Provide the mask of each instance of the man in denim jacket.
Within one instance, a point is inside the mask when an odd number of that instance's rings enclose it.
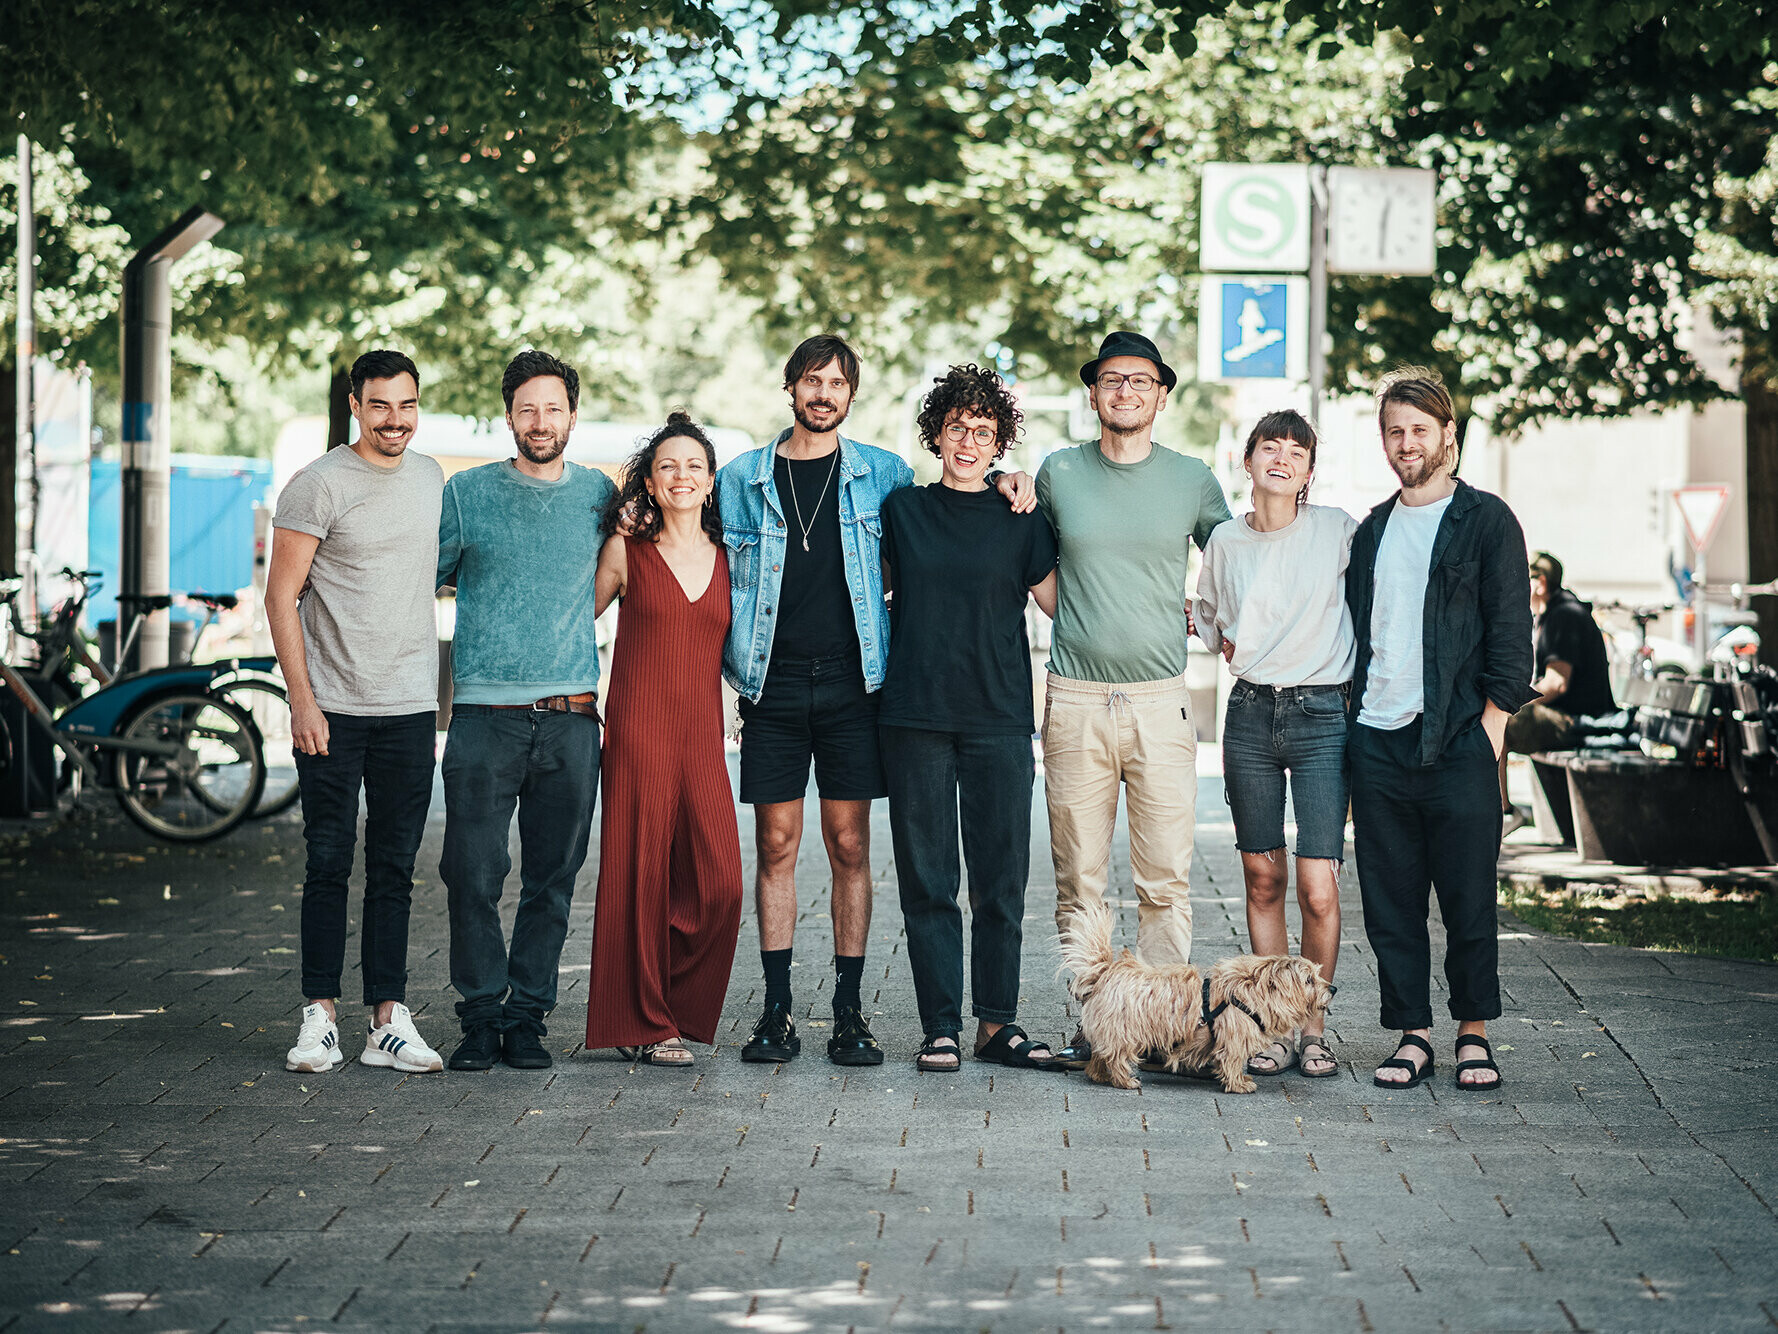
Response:
[[[889,629],[880,558],[881,503],[891,491],[914,482],[912,469],[899,456],[839,435],[860,382],[859,357],[840,337],[820,334],[799,344],[784,368],[795,423],[770,445],[733,459],[718,474],[718,494],[730,567],[733,618],[724,656],[724,676],[741,695],[741,802],[754,805],[756,820],[756,900],[766,992],[763,1012],[741,1056],[750,1062],[786,1061],[799,1053],[789,978],[797,906],[794,877],[811,758],[821,803],[821,826],[833,876],[831,911],[835,948],[834,1024],[827,1053],[839,1065],[878,1065],[884,1057],[862,1013],[860,982],[870,921],[869,814],[871,800],[887,794],[878,754],[876,693],[885,679]],[[1036,503],[1027,478],[1013,473],[998,484],[1022,512]]]
[[[1403,485],[1397,495],[1373,509],[1355,533],[1346,579],[1357,644],[1349,739],[1356,857],[1367,935],[1376,959],[1383,1027],[1401,1031],[1397,1053],[1379,1066],[1373,1081],[1383,1088],[1411,1088],[1433,1073],[1428,896],[1435,890],[1447,937],[1445,962],[1450,1016],[1458,1022],[1456,1084],[1461,1090],[1494,1091],[1502,1078],[1485,1035],[1486,1021],[1502,1014],[1497,961],[1496,864],[1503,825],[1495,773],[1509,717],[1535,697],[1526,549],[1520,524],[1502,499],[1458,481],[1455,412],[1451,397],[1435,372],[1409,367],[1387,376],[1377,392],[1384,454]]]

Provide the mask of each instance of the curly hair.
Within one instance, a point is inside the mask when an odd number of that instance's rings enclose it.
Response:
[[[723,529],[714,484],[718,469],[714,447],[704,430],[685,412],[676,410],[670,413],[665,424],[650,435],[623,466],[618,492],[605,506],[600,526],[607,535],[617,532],[627,513],[631,524],[630,536],[651,541],[658,539],[663,527],[664,516],[647,491],[646,480],[650,477],[657,452],[664,442],[677,438],[691,439],[702,446],[712,480],[709,502],[701,509],[700,518],[702,529],[714,544],[722,545]]]
[[[940,455],[939,435],[953,414],[964,413],[993,418],[997,434],[995,460],[1001,458],[1016,440],[1023,417],[1014,397],[995,370],[972,364],[954,366],[942,377],[935,378],[933,387],[924,398],[917,420],[922,445],[936,455]]]

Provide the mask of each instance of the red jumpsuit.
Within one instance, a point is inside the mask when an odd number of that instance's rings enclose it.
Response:
[[[731,608],[726,552],[719,546],[711,578],[700,596],[691,600],[652,541],[626,538],[628,588],[621,604],[606,709],[599,878],[595,912],[586,1043],[589,1050],[654,1043],[677,1036],[712,1044],[730,975],[742,908],[742,868],[734,801],[724,754],[721,663]]]

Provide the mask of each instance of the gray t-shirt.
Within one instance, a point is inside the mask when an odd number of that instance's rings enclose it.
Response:
[[[368,463],[349,447],[336,448],[294,474],[278,498],[273,525],[320,538],[310,571],[310,585],[299,601],[309,680],[322,711],[359,716],[395,716],[436,710],[438,697],[438,658],[434,585],[444,476],[435,459],[408,451],[392,469]]]

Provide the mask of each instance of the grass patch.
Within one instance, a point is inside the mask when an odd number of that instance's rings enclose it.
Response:
[[[1550,933],[1589,942],[1763,961],[1778,961],[1778,897],[1767,893],[1745,892],[1648,897],[1639,895],[1578,895],[1548,890],[1514,888],[1501,890],[1499,904],[1528,925]]]

